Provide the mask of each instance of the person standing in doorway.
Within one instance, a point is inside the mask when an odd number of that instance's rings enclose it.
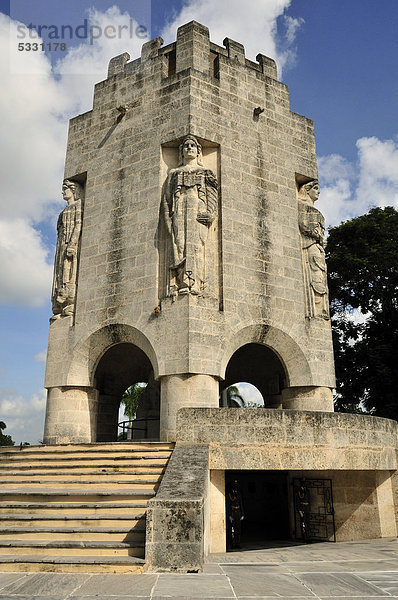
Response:
[[[308,489],[305,484],[304,478],[300,483],[300,484],[296,491],[296,509],[299,515],[300,523],[300,528],[302,539],[304,543],[308,543],[309,539],[309,524],[310,502],[310,498]]]
[[[228,546],[231,548],[241,548],[241,526],[244,515],[242,497],[239,488],[238,481],[235,479],[232,484],[227,496],[227,507],[228,529]]]

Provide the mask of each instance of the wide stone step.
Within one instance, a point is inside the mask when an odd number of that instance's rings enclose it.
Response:
[[[125,556],[85,556],[79,555],[63,556],[43,555],[43,556],[20,554],[22,555],[0,555],[0,572],[35,572],[88,573],[143,573],[145,562],[144,558]]]
[[[35,472],[28,472],[16,475],[9,474],[5,477],[0,477],[0,486],[4,485],[9,486],[21,483],[28,485],[34,484],[63,483],[67,484],[76,483],[81,485],[94,484],[102,484],[108,486],[108,484],[125,483],[129,485],[132,483],[157,483],[159,479],[159,474],[149,472],[128,472],[99,472],[92,474],[66,473],[58,474],[54,472],[41,475]]]
[[[19,518],[18,515],[28,514],[32,516],[45,514],[49,516],[59,516],[71,518],[75,515],[81,514],[88,515],[98,515],[104,518],[104,515],[114,516],[114,515],[123,517],[125,514],[129,514],[132,518],[137,518],[136,514],[144,514],[147,506],[147,501],[131,501],[129,502],[106,502],[102,503],[88,502],[81,503],[77,502],[62,503],[54,502],[47,502],[43,503],[39,502],[14,502],[10,503],[4,502],[0,502],[0,520],[8,515],[12,518]]]
[[[81,452],[79,453],[89,452],[93,453],[98,452],[142,452],[147,450],[151,451],[166,450],[173,450],[175,444],[170,442],[131,441],[133,442],[104,442],[81,444],[68,444],[46,445],[35,445],[25,446],[21,449],[18,447],[8,447],[4,446],[0,447],[0,456],[10,454],[14,454],[57,453],[62,454],[66,452]]]
[[[4,453],[0,452],[0,457],[1,461],[35,461],[42,460],[46,461],[72,459],[79,460],[90,461],[100,458],[108,460],[117,460],[121,458],[135,459],[139,457],[150,459],[163,458],[169,457],[172,451],[168,449],[154,448],[147,448],[143,450],[130,450],[126,451],[102,449],[84,450],[70,450],[62,452],[56,451],[41,452],[39,451],[30,453],[22,451],[20,452],[17,451]]]
[[[65,481],[61,482],[53,481],[51,482],[47,481],[40,484],[41,486],[40,490],[42,495],[47,493],[47,489],[52,492],[58,492],[58,494],[70,494],[81,495],[94,494],[99,495],[102,491],[98,490],[96,483],[86,483],[83,488],[81,482],[69,482]],[[128,492],[136,489],[140,491],[147,491],[154,494],[158,485],[153,483],[140,480],[137,482],[102,482],[101,487],[106,487],[106,492],[110,494],[114,492],[119,495],[122,493],[128,496]],[[17,482],[13,482],[13,493],[18,494],[20,490],[24,493],[37,493],[37,482],[32,482],[31,485],[20,482],[20,487]],[[2,491],[0,494],[2,497]]]
[[[124,501],[134,497],[153,497],[154,491],[145,486],[138,487],[130,486],[127,488],[124,486],[109,490],[108,486],[105,488],[97,488],[91,489],[86,486],[82,487],[80,483],[79,486],[73,489],[67,488],[48,487],[18,486],[0,488],[0,500],[6,500],[11,496],[13,500],[22,500],[22,496],[43,497],[56,497],[75,498],[76,496],[101,498],[105,500],[108,499],[112,500],[112,496],[123,497]],[[21,495],[21,499],[16,497]]]
[[[62,465],[73,466],[91,465],[95,468],[99,468],[103,462],[107,462],[115,466],[120,464],[137,465],[150,462],[159,465],[165,465],[171,456],[168,454],[160,453],[162,454],[135,455],[131,457],[122,454],[115,456],[106,456],[99,454],[91,457],[87,456],[40,456],[32,458],[26,455],[18,455],[11,457],[1,458],[1,465],[7,466],[20,465],[30,465],[34,467],[47,465],[62,466]]]
[[[44,540],[61,542],[78,541],[86,542],[91,541],[104,541],[106,540],[111,542],[144,541],[145,537],[145,525],[138,524],[131,528],[130,526],[113,528],[107,527],[50,527],[38,526],[33,529],[32,527],[0,527],[0,541],[8,540],[13,541],[17,539],[21,541],[25,540],[34,541]]]
[[[143,557],[145,550],[145,542],[141,541],[126,542],[108,541],[63,541],[41,540],[0,540],[0,555],[20,555],[20,554],[40,556],[46,555],[51,556],[124,556]]]
[[[118,515],[114,516],[105,514],[96,516],[87,514],[65,515],[60,514],[56,515],[48,515],[47,513],[42,515],[0,515],[0,527],[25,527],[28,525],[30,527],[108,527],[115,528],[127,525],[131,528],[140,522],[145,525],[145,511],[135,515],[127,514]]]
[[[28,473],[39,475],[46,475],[55,472],[61,474],[65,473],[88,474],[97,474],[104,471],[118,473],[138,474],[142,472],[161,475],[164,471],[167,461],[151,462],[136,460],[138,461],[124,463],[106,462],[96,465],[94,469],[92,464],[85,464],[81,461],[74,463],[69,462],[57,465],[51,464],[46,464],[44,469],[42,462],[33,467],[31,464],[14,464],[6,465],[0,462],[0,477],[5,477],[21,475]]]

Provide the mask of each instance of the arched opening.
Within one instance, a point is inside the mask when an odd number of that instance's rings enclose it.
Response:
[[[96,442],[110,442],[118,440],[118,431],[119,409],[123,394],[129,387],[137,383],[147,383],[145,390],[140,396],[135,419],[133,423],[132,435],[128,437],[133,440],[144,439],[159,440],[159,423],[160,401],[159,383],[154,379],[152,364],[147,356],[140,348],[130,343],[119,343],[110,347],[101,358],[95,372],[95,386],[99,393],[98,402],[97,429]]]
[[[244,392],[244,384],[250,384],[256,388],[261,395],[263,400],[263,405],[267,408],[277,408],[281,407],[281,391],[286,385],[286,375],[284,367],[278,356],[269,347],[256,343],[248,343],[236,350],[230,359],[226,369],[225,380],[220,383],[221,400],[221,404],[225,406],[225,393],[222,392],[231,386],[235,385],[240,391]],[[246,397],[250,398],[249,393]],[[252,402],[249,398],[248,402]]]

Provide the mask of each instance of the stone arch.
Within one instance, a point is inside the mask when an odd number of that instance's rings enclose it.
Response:
[[[122,439],[159,439],[160,393],[159,382],[154,380],[152,364],[147,355],[136,344],[121,342],[109,347],[101,357],[95,369],[95,386],[97,393],[96,442],[111,442],[118,440],[118,420],[124,421],[123,430],[126,437]],[[119,419],[120,405],[124,391],[137,384],[144,384],[135,413],[130,420]],[[124,429],[128,424],[128,430]]]
[[[151,362],[155,379],[158,377],[159,368],[155,351],[151,343],[143,333],[134,327],[126,324],[111,324],[101,328],[93,333],[87,338],[76,346],[73,353],[71,361],[66,385],[74,385],[94,387],[94,381],[96,369],[102,357],[110,347],[122,343],[128,343],[136,346],[143,351]]]
[[[292,337],[282,330],[270,325],[252,324],[236,332],[226,345],[221,362],[220,376],[225,379],[226,368],[229,362],[234,353],[240,348],[248,344],[258,344],[266,346],[275,353],[281,362],[285,370],[287,387],[304,386],[309,386],[313,385],[313,378],[308,361],[303,352],[297,343]]]

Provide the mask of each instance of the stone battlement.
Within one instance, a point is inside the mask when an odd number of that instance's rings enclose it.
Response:
[[[269,78],[277,80],[277,73],[276,64],[274,60],[262,54],[256,56],[257,63],[246,59],[243,45],[229,38],[223,40],[224,48],[210,41],[208,28],[192,20],[178,29],[176,42],[163,47],[163,39],[158,37],[142,45],[141,58],[129,62],[130,55],[126,52],[111,59],[108,68],[108,78],[121,74],[133,73],[139,71],[155,58],[163,62],[163,77],[169,77],[188,68],[193,68],[213,77],[219,79],[221,73],[227,72],[231,64],[243,66]]]

